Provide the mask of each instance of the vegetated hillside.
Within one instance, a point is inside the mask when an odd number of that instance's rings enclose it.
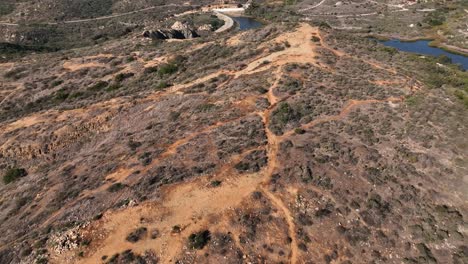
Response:
[[[18,1],[5,0],[3,4],[3,10],[0,14],[3,15],[2,20],[11,19],[20,20],[24,22],[46,22],[76,19],[81,19],[99,17],[116,13],[128,12],[153,6],[163,6],[168,4],[179,5],[183,5],[182,1],[147,0],[126,1],[118,0],[83,0],[79,1],[71,0],[54,0],[32,1],[28,0]]]
[[[423,57],[399,52],[359,35],[321,25],[303,23],[271,23],[262,28],[245,32],[230,32],[188,40],[156,42],[145,39],[137,32],[84,48],[36,54],[10,59],[0,65],[0,170],[2,178],[0,185],[0,263],[309,263],[465,263],[467,259],[468,142],[466,136],[468,128],[468,74],[442,58]]]
[[[4,4],[5,16],[0,10],[0,43],[4,42],[41,48],[67,49],[98,44],[104,41],[121,37],[135,31],[140,32],[145,28],[152,28],[160,26],[163,21],[173,15],[196,9],[203,5],[207,5],[211,1],[198,1],[193,5],[189,5],[184,1],[172,1],[168,2],[157,0],[125,1],[110,0],[88,1],[63,0],[59,1],[27,1],[11,4]]]
[[[304,20],[319,23],[325,23],[336,29],[370,34],[396,38],[410,39],[425,38],[435,39],[439,45],[443,44],[450,45],[452,49],[457,49],[462,52],[468,53],[468,46],[466,21],[468,20],[468,2],[463,0],[445,1],[430,0],[426,1],[410,1],[404,0],[388,1],[384,0],[360,1],[325,1],[319,0],[283,1],[256,0],[248,11],[249,14],[279,21],[293,21]]]

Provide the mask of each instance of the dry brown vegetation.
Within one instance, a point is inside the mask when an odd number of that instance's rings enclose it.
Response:
[[[352,38],[343,43],[329,31],[302,23],[269,26],[237,36],[232,33],[192,50],[193,41],[141,45],[136,53],[121,52],[133,46],[132,39],[106,43],[106,52],[98,48],[85,48],[78,54],[58,54],[43,65],[27,58],[0,66],[12,73],[1,77],[10,94],[1,96],[0,158],[2,171],[13,166],[25,168],[29,174],[1,187],[1,260],[36,262],[48,260],[52,263],[300,263],[419,262],[462,263],[466,258],[467,141],[466,110],[443,90],[429,90],[422,81],[402,70],[403,59],[365,55],[365,49],[350,50]],[[170,64],[172,71],[160,70]],[[34,59],[44,60],[41,54]]]

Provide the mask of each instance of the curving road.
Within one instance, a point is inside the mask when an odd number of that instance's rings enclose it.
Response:
[[[226,31],[230,29],[234,26],[234,20],[230,17],[218,11],[214,11],[215,15],[220,19],[224,21],[224,25],[216,30],[216,31],[214,32],[219,33]]]
[[[36,23],[33,24],[37,25],[52,25],[67,24],[82,23],[96,21],[110,19],[129,15],[147,11],[150,10],[163,7],[174,6],[182,6],[184,5],[170,4],[166,4],[168,5],[157,6],[153,6],[133,11],[122,13],[117,14],[98,17],[94,18],[84,19],[71,20],[58,22]],[[15,23],[5,22],[1,22],[0,20],[0,25],[9,26],[13,26],[28,25],[26,24]]]
[[[305,8],[299,10],[299,12],[302,12],[314,9],[322,5],[326,0],[323,0],[317,4],[316,5]]]

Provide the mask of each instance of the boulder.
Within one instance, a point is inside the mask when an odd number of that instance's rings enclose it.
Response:
[[[179,22],[181,21],[176,21],[171,27],[171,29],[175,30],[179,30],[190,29],[189,25],[187,23]]]
[[[195,31],[188,23],[184,22],[176,21],[171,27],[171,29],[179,32],[183,34],[186,39],[189,39],[199,37],[199,36]]]
[[[143,34],[144,37],[149,38],[162,40],[169,39],[189,39],[199,37],[198,33],[194,30],[186,23],[184,23],[177,21],[171,27],[171,29],[160,29],[153,31],[152,30],[146,31]]]
[[[199,37],[198,33],[196,31],[189,29],[185,29],[177,31],[179,32],[186,38],[184,39],[189,39]]]
[[[197,30],[200,31],[213,31],[213,27],[209,24],[203,24],[205,25],[201,25],[200,28],[199,26]]]
[[[176,30],[172,30],[160,29],[159,30],[151,31],[152,30],[143,32],[143,37],[154,39],[164,40],[169,39],[180,39],[193,38],[194,36],[195,35],[190,35],[186,33],[185,34],[180,31]]]

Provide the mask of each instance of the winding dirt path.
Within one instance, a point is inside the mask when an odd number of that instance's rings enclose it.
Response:
[[[189,181],[165,186],[161,190],[161,199],[121,210],[106,212],[102,219],[93,223],[88,232],[94,232],[99,239],[93,242],[83,258],[73,260],[82,263],[98,263],[103,255],[111,256],[116,253],[129,249],[138,254],[150,249],[157,253],[162,263],[173,262],[183,249],[186,238],[189,234],[208,227],[213,230],[222,229],[228,224],[221,221],[213,223],[208,219],[218,219],[237,206],[255,190],[261,190],[271,202],[283,215],[288,227],[288,235],[291,239],[289,261],[294,264],[300,262],[294,216],[284,199],[268,189],[268,184],[280,163],[278,159],[280,142],[287,137],[293,135],[294,130],[288,131],[280,136],[275,135],[269,128],[271,114],[279,103],[288,99],[288,97],[279,98],[274,94],[283,75],[283,65],[290,63],[312,63],[316,65],[315,56],[315,44],[310,39],[312,35],[319,35],[318,29],[306,24],[301,24],[296,31],[285,34],[274,41],[281,43],[286,40],[290,43],[290,47],[282,51],[275,52],[254,60],[243,69],[237,72],[221,71],[210,74],[185,84],[175,85],[166,91],[150,95],[144,100],[151,100],[170,93],[179,93],[183,89],[223,74],[231,75],[227,82],[243,76],[274,68],[273,81],[266,95],[270,105],[265,111],[252,113],[261,116],[267,138],[266,148],[268,160],[267,166],[257,173],[239,175],[233,166],[254,149],[235,155],[218,170],[210,175],[193,179]],[[321,123],[343,119],[356,107],[376,103],[399,102],[402,98],[390,98],[382,100],[351,100],[343,107],[338,115],[322,117],[301,126],[305,128],[310,128]],[[177,148],[187,143],[197,136],[210,131],[232,120],[205,127],[198,131],[186,135],[172,144],[156,159],[144,169],[149,170],[163,159],[177,154]],[[144,219],[144,225],[148,230],[157,229],[161,234],[156,240],[144,239],[135,243],[126,242],[125,238],[129,233],[142,225],[141,219]],[[118,181],[123,181],[135,170],[122,167],[108,177]],[[63,263],[74,257],[69,255],[54,255],[51,263]],[[220,187],[214,188],[209,187],[209,181],[214,178],[224,180]],[[183,227],[180,234],[175,235],[170,232],[175,224]],[[269,64],[263,64],[266,59]],[[336,52],[343,56],[342,52]]]
[[[288,230],[289,236],[291,239],[291,244],[290,249],[291,247],[290,263],[293,264],[297,263],[298,253],[297,239],[296,234],[294,218],[291,212],[288,208],[288,207],[284,205],[283,201],[279,198],[275,196],[272,192],[268,191],[265,187],[261,186],[260,188],[262,191],[275,206],[283,212],[286,221],[288,225]]]
[[[278,155],[280,140],[269,128],[271,114],[278,103],[286,99],[280,99],[274,95],[274,91],[277,87],[282,76],[282,66],[279,66],[275,73],[276,78],[272,86],[268,89],[267,98],[270,103],[270,107],[261,114],[264,125],[264,128],[267,136],[268,144],[267,150],[268,162],[264,177],[262,184],[259,186],[262,191],[272,203],[274,205],[283,212],[284,217],[288,225],[288,235],[291,239],[291,243],[290,248],[291,252],[290,257],[290,263],[295,264],[297,261],[297,253],[298,249],[297,242],[294,219],[291,212],[284,204],[282,200],[276,196],[266,188],[263,185],[267,185],[269,181],[274,173],[278,163],[277,157]]]
[[[365,100],[350,100],[342,109],[338,115],[328,116],[323,117],[315,119],[308,123],[301,126],[302,129],[308,129],[322,123],[341,120],[347,117],[348,114],[354,109],[360,106],[378,103],[387,103],[389,102],[394,103],[403,101],[403,98],[399,97],[391,97],[386,99],[380,100],[373,99]],[[284,139],[294,134],[296,130],[291,130],[284,133],[280,138]]]

